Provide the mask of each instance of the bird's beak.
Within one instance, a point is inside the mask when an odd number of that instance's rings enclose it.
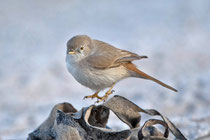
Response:
[[[67,53],[71,55],[74,54],[76,53],[73,51],[70,51]]]

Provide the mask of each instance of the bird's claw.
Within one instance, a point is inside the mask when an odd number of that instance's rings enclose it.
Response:
[[[96,99],[98,100],[94,103],[98,103],[102,101],[105,102],[108,97],[109,96],[105,94],[104,96],[99,99]]]
[[[94,93],[94,94],[89,96],[85,96],[83,99],[89,98],[94,99],[92,98],[97,98],[97,100],[94,104],[98,103],[102,101],[105,102],[109,95],[115,92],[116,91],[109,89],[111,90],[107,91],[103,97],[98,96],[98,92]]]
[[[91,96],[87,96],[83,97],[83,99],[92,98],[90,99],[96,98],[94,96],[90,95]]]
[[[98,92],[97,92],[92,95],[86,96],[82,99],[92,98],[90,99],[96,98],[100,99],[101,97],[98,96]]]

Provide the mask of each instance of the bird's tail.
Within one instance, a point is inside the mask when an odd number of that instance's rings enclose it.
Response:
[[[143,72],[136,67],[133,63],[127,63],[123,65],[129,70],[131,70],[131,71],[136,73],[135,76],[136,77],[143,78],[144,79],[148,79],[153,81],[163,86],[164,87],[174,91],[176,92],[178,91],[174,88],[156,79]]]

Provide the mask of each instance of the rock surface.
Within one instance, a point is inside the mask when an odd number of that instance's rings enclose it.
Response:
[[[69,103],[63,103],[55,105],[50,114],[48,118],[36,129],[28,135],[28,140],[35,140],[39,139],[50,140],[141,140],[152,139],[163,140],[168,138],[170,132],[178,139],[185,140],[186,138],[172,122],[166,117],[157,111],[153,109],[143,109],[133,103],[125,98],[117,95],[112,98],[106,102],[98,106],[92,105],[88,107],[85,107],[78,111]],[[130,129],[118,131],[110,129],[107,125],[108,120],[110,111],[113,111],[119,119],[130,127]],[[145,122],[143,126],[140,127],[141,113],[145,113],[152,116],[160,116],[163,120],[154,119],[150,119]],[[161,125],[165,128],[164,132],[153,126],[157,124]]]

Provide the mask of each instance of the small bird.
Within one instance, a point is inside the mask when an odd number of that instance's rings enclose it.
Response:
[[[146,79],[151,80],[173,91],[177,92],[178,91],[174,88],[152,77],[138,69],[131,61],[147,58],[147,56],[142,56],[125,50],[119,49],[107,43],[97,40],[92,39],[86,35],[78,35],[71,38],[67,43],[66,59],[66,63],[68,70],[79,83],[95,91],[93,95],[86,96],[83,98],[97,98],[97,102],[104,101],[107,99],[110,94],[114,91],[112,90],[115,84],[123,79],[130,77],[134,77]],[[100,97],[98,93],[106,88],[110,88],[105,94],[104,96]]]

